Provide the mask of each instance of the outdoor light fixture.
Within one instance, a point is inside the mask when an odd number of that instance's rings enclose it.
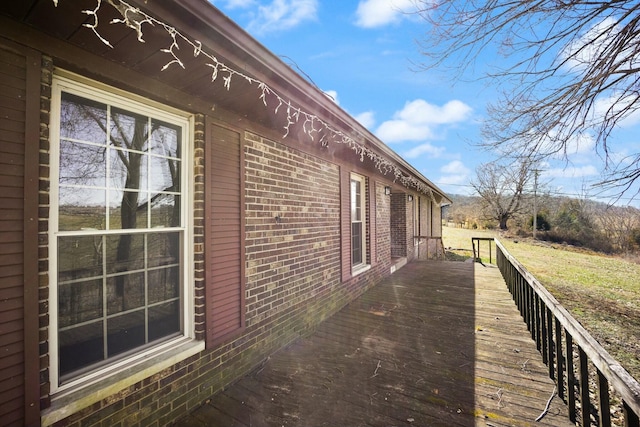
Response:
[[[408,195],[408,201],[411,202],[413,201],[413,195]]]
[[[387,195],[391,195],[391,187],[389,186],[385,186],[384,189],[384,194]]]

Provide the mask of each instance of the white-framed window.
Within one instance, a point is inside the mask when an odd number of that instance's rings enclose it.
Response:
[[[97,84],[56,76],[52,85],[51,130],[50,255],[50,374],[52,393],[93,379],[101,379],[108,372],[140,360],[171,341],[193,337],[192,251],[191,180],[189,164],[191,149],[191,118],[188,114],[163,108],[155,103]]]
[[[350,179],[351,226],[351,244],[352,266],[356,268],[366,265],[367,260],[366,233],[367,228],[366,213],[366,182],[365,177],[355,174],[351,174]]]

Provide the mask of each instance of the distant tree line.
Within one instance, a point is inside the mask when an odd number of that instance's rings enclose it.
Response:
[[[537,201],[537,226],[536,239],[585,248],[609,254],[640,254],[640,210],[630,206],[613,206],[587,199],[556,197],[545,194],[540,194]],[[480,196],[470,196],[452,195],[453,204],[444,209],[443,218],[449,225],[475,229],[500,229],[500,222],[487,209],[486,204]],[[528,197],[521,203],[522,207],[507,222],[509,233],[514,236],[529,237],[533,236],[533,212],[532,197]]]

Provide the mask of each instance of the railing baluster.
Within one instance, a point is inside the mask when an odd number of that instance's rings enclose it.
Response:
[[[540,300],[538,295],[534,292],[532,288],[530,288],[531,292],[534,293],[533,298],[535,305],[535,339],[537,346],[538,351],[541,351],[542,346],[541,331],[542,327],[541,318],[541,313]]]
[[[547,341],[548,361],[549,377],[552,379],[556,379],[554,378],[555,370],[554,363],[554,359],[553,320],[551,309],[548,306],[546,309],[547,333]]]
[[[567,356],[567,392],[568,396],[567,402],[570,422],[576,423],[576,394],[575,385],[576,383],[575,378],[573,360],[573,341],[572,337],[568,331],[565,331],[566,348]]]
[[[639,415],[634,413],[627,403],[627,402],[623,401],[623,409],[625,420],[625,427],[640,427],[640,420]]]
[[[527,294],[529,298],[529,332],[530,330],[533,337],[536,325],[536,294],[531,287],[527,283]]]
[[[549,364],[548,353],[548,337],[550,333],[547,328],[548,323],[546,319],[547,312],[545,304],[541,301],[539,297],[535,297],[538,302],[539,313],[540,335],[539,339],[542,347],[538,349],[541,353],[544,364]]]
[[[578,345],[579,361],[579,372],[580,378],[579,382],[580,388],[581,417],[581,425],[584,427],[590,426],[590,402],[589,391],[588,364],[587,356],[583,349]]]
[[[607,379],[604,376],[601,371],[597,369],[598,400],[599,418],[599,427],[611,427],[610,407],[609,392],[609,387]]]
[[[554,317],[555,323],[555,339],[556,347],[555,345],[556,355],[556,379],[558,395],[560,399],[564,400],[564,371],[563,369],[565,365],[564,360],[563,348],[562,343],[562,329],[560,321]]]

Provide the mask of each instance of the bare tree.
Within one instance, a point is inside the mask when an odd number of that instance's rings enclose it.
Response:
[[[496,162],[492,162],[481,165],[476,172],[476,179],[471,184],[483,201],[483,209],[487,217],[497,221],[501,230],[506,230],[508,226],[508,220],[521,213],[524,206],[524,198],[528,195],[525,191],[533,175],[532,163],[527,160],[522,160],[506,165]]]
[[[484,53],[500,59],[491,69],[482,71],[482,75],[498,85],[499,99],[488,107],[489,118],[483,130],[483,145],[517,157],[554,156],[566,159],[580,144],[589,144],[607,162],[602,184],[617,189],[621,195],[640,177],[640,153],[632,153],[622,160],[612,155],[615,149],[611,135],[614,128],[640,108],[640,2],[633,0],[598,1],[586,0],[543,1],[539,0],[416,0],[421,9],[418,13],[431,24],[432,32],[426,35],[421,42],[422,51],[429,59],[421,65],[430,69],[454,63],[460,78],[469,70],[477,77],[475,65]]]

